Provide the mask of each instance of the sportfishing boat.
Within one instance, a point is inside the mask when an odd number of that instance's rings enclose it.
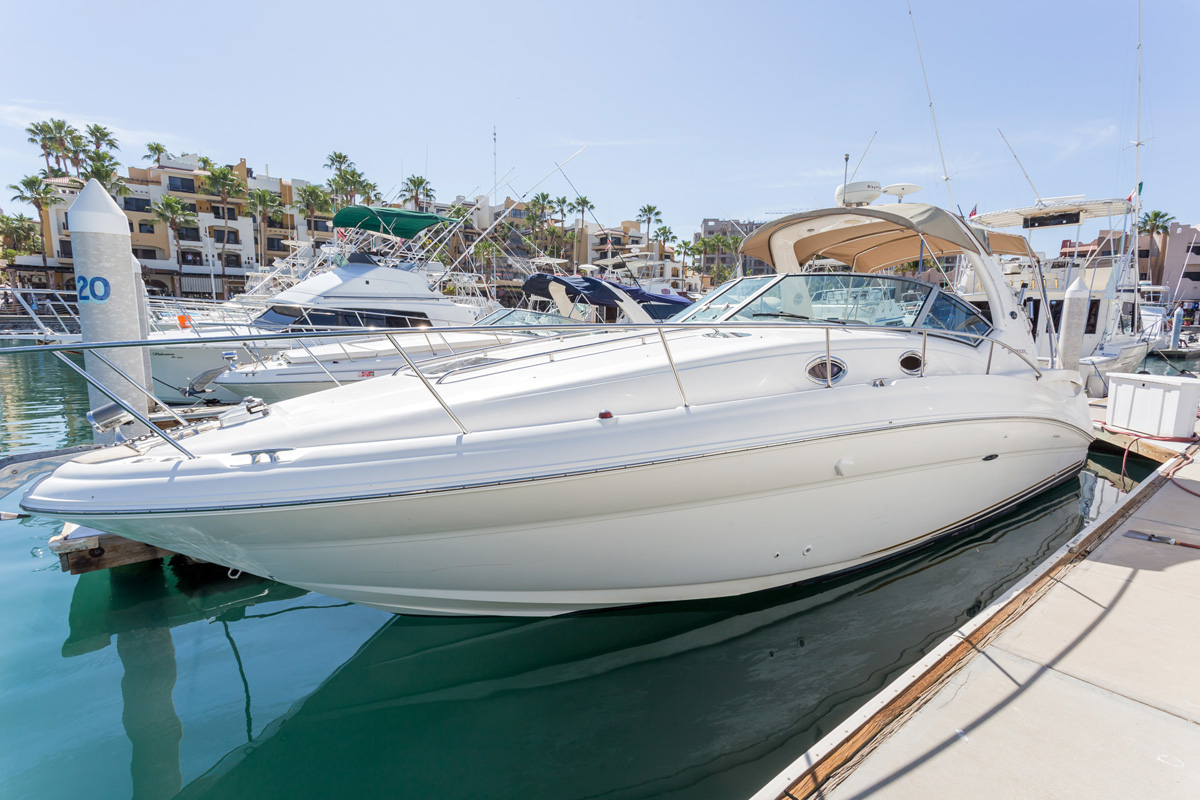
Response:
[[[393,372],[408,365],[408,360],[423,361],[434,357],[472,352],[485,357],[489,348],[534,336],[558,335],[557,327],[595,321],[595,315],[622,316],[623,321],[646,322],[669,317],[691,303],[679,296],[653,295],[640,289],[583,276],[564,276],[536,273],[525,280],[523,288],[527,296],[553,300],[560,315],[527,309],[500,309],[473,324],[470,332],[447,333],[434,329],[426,330],[421,338],[408,338],[402,354],[393,339],[385,336],[294,348],[265,357],[253,357],[232,365],[212,378],[212,385],[243,398],[253,397],[267,404]]]
[[[1164,312],[1142,306],[1133,251],[1122,252],[1122,231],[1110,230],[1101,247],[1081,257],[1059,257],[1042,264],[1022,237],[992,232],[993,238],[1021,242],[1026,250],[1007,248],[1018,258],[1003,265],[1005,278],[1022,303],[1031,322],[1040,362],[1049,364],[1054,358],[1066,289],[1079,277],[1088,288],[1088,310],[1083,337],[1080,367],[1088,394],[1098,398],[1106,395],[1108,373],[1134,372],[1151,349],[1164,343],[1167,331]],[[997,228],[1018,227],[1029,229],[1081,224],[1088,219],[1128,218],[1131,208],[1129,201],[1070,199],[1018,209],[980,214],[971,221]],[[982,296],[970,268],[958,272],[957,291],[972,300]]]
[[[321,331],[376,328],[392,329],[471,325],[477,320],[478,307],[455,302],[454,298],[431,290],[421,270],[379,265],[369,255],[357,254],[347,264],[309,278],[275,296],[266,310],[247,324],[195,324],[184,318],[178,331],[157,331],[150,336],[150,364],[156,392],[168,403],[192,403],[199,397],[227,403],[240,403],[242,396],[209,382],[228,368],[224,354],[230,352],[259,364],[285,350],[309,348],[322,344]],[[297,332],[297,340],[253,341],[254,334]],[[154,345],[156,339],[167,341],[195,336],[195,344]],[[247,340],[239,344],[207,341],[215,337],[246,336]]]
[[[766,224],[743,243],[744,253],[769,261],[779,274],[733,280],[664,324],[603,326],[584,336],[516,342],[486,354],[432,359],[414,369],[273,404],[248,404],[211,421],[89,452],[60,467],[26,492],[21,505],[29,512],[71,521],[323,593],[398,613],[545,616],[598,608],[741,594],[851,570],[969,527],[1077,474],[1092,436],[1079,373],[1037,367],[1027,320],[1004,282],[985,233],[937,207],[907,203],[803,212]],[[913,280],[876,273],[924,254],[957,252],[979,272],[991,319],[953,293]],[[852,266],[847,274],[803,274],[800,266],[820,254]]]

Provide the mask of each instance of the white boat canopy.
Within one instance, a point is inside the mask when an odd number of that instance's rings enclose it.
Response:
[[[923,251],[926,256],[941,256],[966,252],[987,255],[1009,254],[1033,255],[1024,237],[1010,234],[997,234],[969,227],[957,217],[934,206],[912,203],[875,206],[822,209],[787,216],[759,228],[743,242],[741,253],[768,262],[779,272],[797,272],[812,258],[833,258],[860,272],[872,272],[920,258]]]
[[[1073,225],[1083,220],[1105,218],[1119,218],[1130,212],[1132,204],[1124,199],[1085,200],[1080,197],[1062,199],[1052,198],[1033,206],[1008,210],[983,213],[972,218],[970,223],[984,225],[990,228],[1034,228]]]

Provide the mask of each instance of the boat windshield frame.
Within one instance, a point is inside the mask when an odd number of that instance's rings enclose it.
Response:
[[[672,322],[726,322],[753,323],[757,320],[818,325],[838,324],[896,330],[923,329],[934,335],[977,347],[982,340],[958,335],[990,336],[995,327],[983,312],[955,292],[919,280],[897,276],[852,272],[830,273],[784,273],[774,276],[748,276],[728,282],[711,295],[686,308],[672,318]],[[836,317],[813,313],[823,299],[827,307],[840,303],[844,313]],[[786,294],[792,298],[793,309],[782,299]]]

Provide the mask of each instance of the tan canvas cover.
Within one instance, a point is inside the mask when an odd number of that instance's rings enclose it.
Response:
[[[987,253],[989,236],[981,230],[974,233],[982,239],[984,247],[967,231],[959,220],[944,210],[924,204],[898,203],[885,206],[823,209],[791,215],[762,226],[743,242],[741,252],[769,263],[778,270],[786,271],[793,268],[790,264],[776,264],[771,245],[785,246],[790,243],[798,268],[814,257],[829,257],[852,266],[856,271],[869,272],[920,258],[924,237],[926,255],[938,256],[964,252]],[[1029,252],[1021,237],[1008,235],[1003,239],[1001,252],[1013,252],[1025,255]],[[843,225],[824,231],[819,229],[832,217],[854,217],[859,224]]]
[[[985,236],[990,252],[994,255],[1017,255],[1035,257],[1025,237],[1017,234],[1008,234],[992,231],[980,232]]]

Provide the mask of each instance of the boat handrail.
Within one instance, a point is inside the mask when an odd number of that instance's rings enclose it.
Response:
[[[420,328],[329,331],[311,339],[386,336],[408,365],[396,371],[412,370],[463,434],[470,432],[435,386],[448,376],[529,359],[552,358],[558,354],[640,339],[658,338],[661,342],[684,407],[690,406],[668,339],[668,334],[689,331],[710,331],[717,332],[773,329],[825,331],[826,388],[832,388],[832,331],[918,333],[922,335],[922,364],[919,376],[924,378],[928,340],[930,335],[963,343],[963,339],[975,340],[972,348],[986,341],[990,345],[985,373],[990,375],[996,345],[1013,354],[1033,370],[1037,380],[1043,377],[1042,371],[1025,355],[1007,343],[987,335],[953,331],[805,321],[802,325],[792,322],[615,323],[553,326],[560,336],[536,340],[542,342],[563,341],[571,334],[626,331],[630,335],[574,344],[556,350],[517,355],[512,358],[465,366],[442,373],[432,382],[426,373],[431,365],[463,357],[461,353],[415,363],[397,339],[406,335],[427,336],[429,330]],[[29,345],[0,348],[0,355],[45,352],[52,353],[136,420],[149,428],[149,436],[157,436],[190,459],[197,458],[178,440],[194,432],[194,423],[177,428],[179,438],[153,424],[146,416],[64,355],[64,351],[81,351],[196,343],[192,337],[179,340],[87,342],[51,345]],[[210,337],[204,340],[209,343],[242,342],[253,340],[297,339],[294,333],[264,334],[258,333],[244,336]],[[512,325],[508,326],[488,326],[486,333],[545,332],[545,325]],[[118,376],[134,385],[138,392],[165,407],[151,392],[122,370],[116,369]],[[485,330],[475,326],[437,328],[436,333],[478,333]],[[498,344],[484,350],[493,351],[530,343],[527,338],[505,344]],[[145,436],[123,443],[135,447]],[[312,356],[310,348],[300,344]],[[106,364],[113,365],[97,353]]]
[[[965,338],[997,345],[1018,357],[1041,378],[1043,373],[1027,356],[1003,341],[987,335],[938,329],[811,322],[667,322],[645,323],[610,323],[556,324],[550,327],[561,334],[556,337],[541,337],[542,342],[561,340],[572,334],[631,331],[631,335],[620,339],[605,337],[604,341],[575,345],[570,349],[599,346],[603,344],[655,335],[660,328],[668,331],[705,330],[719,332],[733,330],[745,331],[779,329],[790,330],[821,330],[927,334],[935,337],[960,341]],[[462,333],[499,333],[546,332],[546,325],[498,325],[485,328],[469,326],[439,326],[435,328],[374,328],[334,329],[317,332],[251,333],[205,337],[202,342],[213,344],[293,340],[303,338],[310,342],[348,338],[382,338],[386,336],[424,336],[432,332],[439,334]],[[198,342],[194,336],[149,340],[128,340],[97,342],[78,342],[0,347],[0,355],[45,352],[183,345],[193,345]],[[527,339],[495,346],[501,348],[528,344]],[[429,366],[454,355],[422,361],[422,366]],[[545,357],[545,352],[517,358]]]
[[[647,330],[656,331],[662,336],[669,329],[673,332],[684,330],[707,330],[718,332],[730,329],[745,330],[760,330],[765,328],[791,330],[825,330],[827,341],[831,331],[874,331],[922,333],[922,363],[929,336],[960,341],[963,337],[975,340],[975,344],[990,343],[988,362],[985,374],[990,374],[995,346],[999,345],[1019,358],[1033,371],[1039,381],[1043,376],[1041,369],[1025,355],[1004,341],[985,335],[925,328],[887,327],[833,323],[823,324],[806,322],[802,324],[792,322],[776,323],[760,322],[746,323],[710,322],[706,323],[648,323],[632,324],[610,323],[588,326],[555,325],[554,330],[569,331],[577,327],[598,331],[633,330],[633,334],[622,337],[605,337],[603,341],[585,342],[547,352],[528,353],[507,359],[503,363],[551,357],[573,351],[647,338]],[[449,376],[496,366],[496,360],[485,364],[473,364],[440,373],[436,383],[441,383]],[[422,360],[421,365],[423,369],[454,358],[454,354],[438,358]],[[492,350],[525,345],[529,341],[521,340],[485,349]],[[564,340],[566,336],[541,338],[543,342]]]

